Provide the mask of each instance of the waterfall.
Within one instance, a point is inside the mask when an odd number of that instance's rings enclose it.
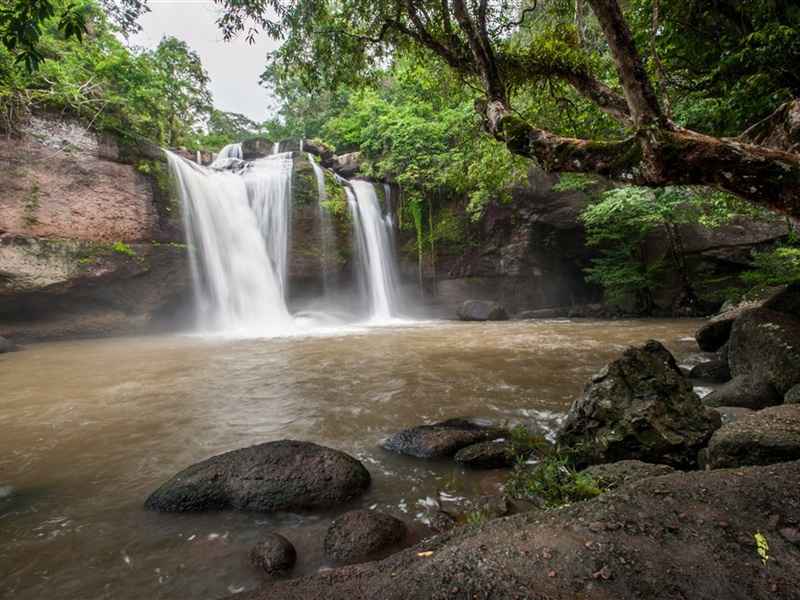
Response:
[[[236,143],[227,145],[221,149],[219,153],[215,156],[213,161],[210,166],[210,168],[219,170],[227,168],[229,166],[233,159],[241,160],[243,156],[242,147],[241,143]]]
[[[351,183],[355,196],[355,201],[350,201],[358,252],[364,269],[364,276],[370,297],[371,317],[373,321],[387,321],[395,316],[397,305],[396,295],[397,279],[395,271],[395,259],[392,241],[392,225],[389,217],[384,217],[373,183],[354,179]]]
[[[170,168],[175,179],[182,204],[197,306],[198,325],[201,330],[250,335],[277,335],[291,329],[292,323],[284,298],[285,287],[287,211],[291,174],[291,161],[282,158],[259,160],[243,175],[226,172],[217,172],[197,166],[167,151]],[[266,243],[267,235],[275,237]]]
[[[182,205],[194,287],[198,327],[202,331],[239,336],[273,336],[334,327],[358,318],[359,307],[368,307],[371,323],[392,321],[396,311],[396,280],[391,217],[384,214],[374,187],[370,182],[337,180],[344,187],[351,216],[357,286],[355,297],[339,289],[338,264],[337,230],[326,202],[328,197],[324,170],[308,155],[315,175],[318,193],[319,237],[324,294],[311,297],[299,286],[292,297],[297,312],[293,315],[289,309],[289,272],[293,207],[292,184],[295,152],[280,152],[281,144],[275,143],[272,155],[249,162],[242,161],[242,146],[234,143],[222,149],[209,168],[202,167],[170,152],[166,152]],[[300,253],[298,268],[303,269],[303,257]],[[314,303],[322,309],[308,310]]]

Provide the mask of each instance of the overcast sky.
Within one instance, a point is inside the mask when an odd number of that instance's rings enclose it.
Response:
[[[132,38],[131,43],[141,46],[155,47],[163,36],[168,35],[185,41],[200,57],[211,78],[210,88],[213,94],[215,107],[228,111],[242,113],[256,121],[264,121],[269,115],[269,94],[258,83],[259,76],[264,70],[266,53],[277,45],[263,35],[252,47],[242,38],[226,43],[215,23],[218,10],[211,0],[148,0],[151,11],[140,19],[143,31]]]

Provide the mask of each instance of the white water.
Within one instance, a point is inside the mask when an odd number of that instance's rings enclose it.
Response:
[[[197,306],[198,325],[201,330],[239,335],[279,335],[291,329],[292,320],[286,307],[281,273],[285,273],[285,248],[273,257],[267,252],[280,246],[280,242],[265,243],[264,231],[279,237],[286,229],[286,223],[277,224],[285,211],[279,195],[289,188],[291,169],[286,169],[285,160],[274,160],[272,165],[258,164],[243,175],[204,169],[168,152],[169,165],[176,179],[183,207]],[[275,200],[276,207],[268,205]]]
[[[355,194],[355,202],[350,202],[357,240],[365,274],[365,278],[371,301],[371,320],[376,321],[389,321],[395,316],[397,306],[395,260],[392,242],[392,225],[390,219],[384,216],[373,183],[354,179],[351,184]]]
[[[324,171],[312,160],[319,191],[323,286],[322,311],[292,315],[287,307],[289,258],[291,243],[293,156],[291,152],[279,153],[280,145],[275,143],[273,155],[248,163],[241,163],[241,145],[226,146],[219,154],[210,168],[204,168],[168,152],[169,165],[176,180],[182,203],[193,277],[199,330],[236,336],[263,337],[301,333],[341,326],[342,321],[328,300],[327,257],[336,252],[336,238],[330,216],[323,204],[327,198]],[[361,297],[369,302],[371,323],[391,322],[396,310],[394,257],[390,218],[384,217],[373,184],[355,180],[346,187],[353,223],[353,237],[360,263]],[[236,172],[221,169],[231,166],[231,160],[238,160]]]
[[[243,155],[241,142],[227,145],[221,149],[214,159],[209,168],[218,170],[225,169],[230,164],[233,159],[241,160]]]
[[[307,152],[307,157],[312,166],[316,179],[318,191],[318,214],[320,233],[321,252],[320,253],[324,295],[328,296],[332,284],[331,280],[332,276],[330,266],[332,256],[335,251],[336,238],[329,209],[324,205],[327,200],[327,195],[324,171],[311,154]]]

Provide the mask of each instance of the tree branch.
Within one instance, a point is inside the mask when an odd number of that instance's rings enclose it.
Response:
[[[588,0],[600,24],[611,51],[634,123],[638,126],[654,123],[661,126],[667,126],[667,122],[663,115],[656,96],[632,37],[631,32],[623,15],[617,0]]]

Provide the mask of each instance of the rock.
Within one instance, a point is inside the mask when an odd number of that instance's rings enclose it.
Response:
[[[763,302],[762,307],[777,312],[785,313],[795,318],[800,319],[800,283],[795,283],[777,292]]]
[[[333,560],[341,562],[349,562],[367,559],[398,544],[406,537],[406,527],[404,523],[392,516],[380,512],[369,510],[356,510],[345,513],[332,522],[326,533],[324,541],[324,550],[327,557]]]
[[[493,519],[506,516],[511,512],[511,507],[508,498],[503,495],[494,495],[490,496],[484,496],[480,497],[476,500],[470,502],[471,509],[478,513],[485,519]]]
[[[730,370],[727,362],[722,360],[713,360],[695,365],[691,370],[689,374],[690,378],[722,383],[731,380]]]
[[[251,550],[250,557],[252,564],[257,567],[272,575],[283,574],[291,570],[296,562],[296,551],[291,542],[281,535],[276,533],[270,533]]]
[[[275,146],[274,142],[264,137],[252,137],[242,142],[242,158],[247,161],[265,157],[273,154]]]
[[[420,458],[430,458],[450,456],[465,447],[481,442],[493,440],[504,436],[508,433],[495,428],[474,423],[465,419],[452,419],[430,425],[422,425],[401,431],[393,435],[381,444],[383,448],[389,451]]]
[[[797,384],[788,391],[784,397],[784,404],[800,404],[800,384]]]
[[[347,501],[363,493],[370,485],[370,475],[361,463],[345,453],[308,442],[284,440],[260,444],[215,456],[180,472],[154,492],[145,502],[146,509],[170,512],[181,512],[228,509],[262,511],[266,512],[330,507]]]
[[[695,333],[695,338],[701,350],[708,352],[715,352],[721,349],[728,340],[734,320],[734,317],[725,317],[724,314],[722,318],[715,318],[704,325]]]
[[[745,311],[734,323],[731,333],[729,352],[729,363],[733,377],[744,375],[767,381],[772,384],[781,396],[796,384],[800,383],[800,320],[785,314],[762,308]]]
[[[800,503],[796,500],[800,482],[800,461],[766,467],[677,473],[625,485],[598,498],[549,511],[534,511],[490,521],[481,527],[460,528],[420,543],[380,561],[335,569],[299,579],[275,582],[256,590],[232,596],[230,600],[402,600],[417,599],[566,600],[585,599],[734,600],[796,600],[800,582],[800,553],[794,545],[795,532],[780,532],[800,524]],[[765,568],[756,552],[753,532],[762,532],[768,541],[770,558]]]
[[[719,413],[721,417],[722,425],[732,423],[741,418],[749,415],[754,414],[754,410],[742,407],[730,406],[719,406],[712,409]]]
[[[362,157],[360,152],[353,152],[332,157],[330,163],[330,168],[342,177],[348,179],[358,174],[361,168]]]
[[[781,404],[783,400],[782,396],[777,392],[773,385],[766,381],[748,376],[740,375],[721,386],[703,398],[703,402],[706,406],[713,407],[725,406],[747,408],[753,410],[759,410],[766,407]]]
[[[459,307],[458,314],[459,319],[463,321],[499,321],[508,319],[508,314],[503,306],[496,302],[477,300],[467,300]]]
[[[16,346],[13,341],[6,338],[0,336],[0,354],[5,353],[12,352],[16,350]]]
[[[636,482],[647,477],[655,477],[670,474],[676,470],[667,465],[646,463],[638,460],[624,460],[619,462],[594,465],[589,467],[582,472],[588,475],[602,488],[606,490],[616,489],[622,485]]]
[[[696,463],[698,450],[706,444],[714,430],[720,426],[719,415],[705,408],[667,349],[657,341],[651,339],[644,346],[631,348],[596,374],[586,388],[583,397],[574,402],[557,437],[558,446],[574,452],[579,464],[598,464],[630,459],[665,464],[679,468],[692,468]]]
[[[464,466],[476,469],[494,469],[512,467],[517,459],[511,442],[495,440],[474,444],[461,449],[455,455],[454,460]]]
[[[789,461],[800,460],[800,405],[785,405],[768,408],[737,420],[720,428],[712,437],[708,447],[708,463],[710,468],[720,468],[765,465]]]
[[[303,150],[319,157],[323,165],[328,166],[334,158],[334,154],[331,148],[321,141],[316,139],[310,140],[303,140]]]

